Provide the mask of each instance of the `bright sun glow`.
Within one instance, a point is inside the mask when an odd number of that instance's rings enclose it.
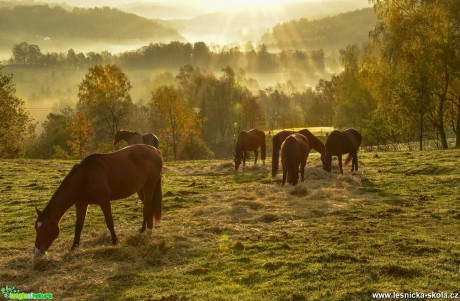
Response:
[[[209,10],[229,11],[239,10],[243,10],[248,8],[257,9],[262,9],[295,2],[317,2],[321,0],[305,0],[301,1],[295,0],[201,0],[199,1],[188,1],[187,4],[193,6],[202,8]],[[176,2],[181,2],[181,0],[176,0]]]

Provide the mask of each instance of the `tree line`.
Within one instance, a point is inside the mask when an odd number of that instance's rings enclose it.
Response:
[[[184,65],[189,64],[203,68],[211,69],[217,66],[229,66],[235,69],[243,69],[248,72],[265,73],[296,69],[311,75],[321,75],[325,73],[325,55],[322,49],[306,51],[294,50],[284,50],[279,53],[270,53],[265,45],[259,45],[256,50],[250,41],[243,52],[239,47],[225,47],[213,50],[203,42],[197,42],[193,44],[175,41],[168,43],[152,43],[133,51],[123,52],[115,55],[107,51],[82,53],[70,48],[66,53],[49,52],[43,54],[38,45],[25,42],[13,45],[12,56],[8,63],[12,65],[80,68],[87,68],[96,64],[116,64],[123,68],[154,69],[177,69]]]
[[[192,65],[183,65],[175,76],[167,72],[158,75],[157,80],[162,83],[152,89],[150,99],[145,103],[134,103],[130,95],[131,83],[120,67],[112,64],[99,64],[90,68],[79,86],[78,101],[75,107],[65,109],[58,113],[50,113],[43,125],[43,132],[29,142],[25,151],[28,156],[42,158],[74,158],[83,157],[95,151],[105,152],[113,150],[113,137],[118,129],[129,129],[144,133],[151,132],[159,137],[161,150],[166,159],[199,159],[217,157],[228,157],[232,152],[235,140],[241,130],[251,128],[265,128],[270,130],[301,125],[320,125],[325,121],[303,113],[321,106],[316,93],[311,89],[288,94],[292,89],[293,84],[280,85],[257,92],[250,90],[255,81],[249,78],[241,69],[236,71],[229,67],[223,68],[221,76],[217,76],[211,72]],[[170,80],[163,81],[164,77]]]
[[[251,128],[270,130],[282,128],[332,125],[337,128],[353,127],[363,132],[364,144],[379,149],[398,149],[403,145],[412,149],[424,149],[427,139],[437,142],[439,148],[448,148],[449,133],[454,133],[456,146],[460,146],[460,44],[459,22],[460,8],[455,1],[398,1],[372,0],[379,20],[364,48],[352,44],[339,52],[343,71],[327,79],[320,79],[314,88],[305,88],[295,76],[285,83],[261,90],[252,78],[248,78],[244,70],[226,66],[218,76],[206,68],[190,64],[180,66],[176,75],[165,73],[160,76],[147,104],[134,104],[129,94],[131,84],[119,65],[99,64],[91,67],[79,87],[77,106],[56,114],[49,114],[42,134],[31,141],[27,149],[29,155],[38,157],[65,156],[80,156],[93,151],[107,151],[114,148],[111,144],[116,128],[127,128],[159,134],[162,142],[161,148],[168,159],[191,159],[228,156],[233,147],[234,140],[240,130]],[[2,122],[0,126],[0,141],[2,156],[16,156],[25,135],[30,134],[30,125],[13,130],[22,117],[22,124],[27,124],[30,119],[15,96],[11,76],[2,75],[2,101],[11,104],[8,111],[2,112]]]

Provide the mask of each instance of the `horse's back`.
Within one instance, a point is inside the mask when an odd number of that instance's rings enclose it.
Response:
[[[236,150],[245,151],[254,151],[261,147],[265,148],[265,134],[263,131],[256,129],[250,129],[252,130],[245,131],[241,131],[238,137],[236,145]]]
[[[159,142],[158,138],[153,134],[149,133],[143,135],[143,143],[149,145],[153,146],[157,148],[158,148]]]
[[[280,148],[282,143],[284,142],[287,137],[294,133],[295,132],[291,131],[284,130],[279,132],[273,136],[273,149]]]
[[[331,132],[328,136],[326,140],[325,146],[327,151],[334,155],[343,154],[357,151],[361,143],[362,137],[358,131],[354,129],[346,129],[348,130],[341,131],[335,130]]]
[[[350,144],[350,147],[357,150],[361,144],[362,139],[362,135],[356,130],[352,128],[350,129],[348,129],[342,132],[347,138]]]
[[[143,136],[140,134],[136,132],[135,132],[130,136],[127,141],[128,145],[139,144],[143,144],[144,142]]]
[[[114,152],[105,154],[93,154],[83,159],[80,165],[84,167],[86,180],[89,190],[97,190],[96,186],[106,186],[110,193],[110,199],[120,199],[131,195],[137,192],[146,185],[155,185],[156,181],[160,176],[162,168],[163,162],[161,154],[157,149],[151,146],[143,144],[135,144]]]
[[[306,151],[307,149],[309,152],[309,140],[305,135],[298,133],[296,133],[290,136],[294,136],[298,145],[302,151]]]
[[[254,150],[258,148],[258,147],[265,146],[265,135],[264,131],[257,129],[252,129],[248,131],[247,132],[247,143],[249,150]]]
[[[284,154],[290,153],[295,151],[299,153],[299,155],[304,155],[304,154],[309,152],[309,146],[308,139],[303,135],[298,133],[294,133],[294,134],[289,135],[284,141],[281,146],[282,151],[282,153],[284,149]]]

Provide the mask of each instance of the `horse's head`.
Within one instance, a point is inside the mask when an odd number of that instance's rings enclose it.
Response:
[[[234,158],[235,167],[235,171],[237,171],[241,163],[241,156],[236,154],[233,154]]]
[[[59,233],[59,227],[57,222],[50,218],[46,212],[42,212],[35,207],[38,217],[35,223],[36,237],[34,249],[34,256],[44,255],[54,240],[58,237]]]

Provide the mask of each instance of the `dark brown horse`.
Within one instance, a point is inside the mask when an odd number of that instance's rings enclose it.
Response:
[[[153,134],[149,133],[143,135],[137,132],[135,132],[124,130],[118,130],[115,135],[114,140],[114,146],[122,140],[127,141],[128,145],[139,144],[146,144],[154,146],[154,147],[158,148],[159,142],[158,138]]]
[[[348,154],[345,165],[347,165],[351,159],[352,161],[352,172],[358,170],[358,158],[357,153],[361,143],[362,137],[358,131],[354,129],[348,129],[344,131],[333,130],[328,136],[326,140],[325,146],[326,150],[324,163],[322,168],[328,172],[331,172],[332,156],[337,156],[340,170],[340,174],[343,174],[342,163],[342,154]]]
[[[295,133],[299,133],[305,136],[308,140],[310,149],[314,149],[319,152],[321,156],[321,160],[324,165],[324,160],[325,148],[323,143],[314,135],[307,129],[304,129],[297,132],[284,130],[278,133],[273,136],[272,164],[272,175],[274,178],[277,174],[279,163],[279,153],[281,145],[288,136]]]
[[[43,211],[36,209],[38,217],[35,223],[36,235],[34,254],[39,255],[44,254],[59,234],[59,223],[62,217],[71,206],[75,204],[76,212],[76,219],[75,234],[72,249],[78,247],[81,233],[89,204],[96,204],[100,206],[104,215],[106,224],[111,234],[113,244],[119,242],[115,233],[110,201],[128,197],[136,192],[143,203],[143,220],[141,232],[151,233],[154,222],[158,224],[161,218],[162,205],[161,174],[163,160],[160,152],[152,146],[138,144],[130,146],[109,154],[92,154],[82,160],[80,164],[75,165],[62,182]]]
[[[261,159],[265,165],[266,151],[265,133],[257,129],[252,129],[247,131],[243,131],[239,134],[235,148],[234,160],[235,164],[235,170],[238,170],[242,160],[243,164],[244,169],[248,151],[253,151],[255,156],[254,163],[255,164],[257,163],[258,155],[258,148],[261,147]]]
[[[307,138],[303,135],[298,133],[293,134],[288,136],[282,144],[281,147],[281,159],[283,170],[283,180],[282,185],[284,186],[286,180],[291,185],[295,185],[298,183],[299,175],[299,167],[300,165],[301,180],[303,183],[304,179],[304,172],[307,159],[310,151],[309,142]]]

